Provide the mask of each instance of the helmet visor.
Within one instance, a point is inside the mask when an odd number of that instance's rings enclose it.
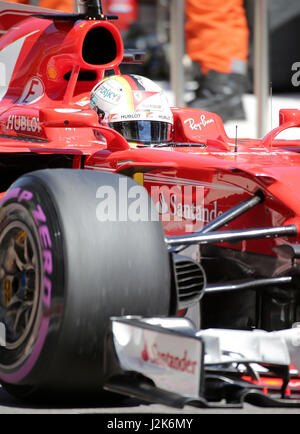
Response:
[[[129,121],[127,122],[118,122],[110,123],[109,126],[117,131],[124,136],[126,140],[131,141],[145,143],[161,143],[166,142],[171,140],[172,125],[166,122],[150,121]]]

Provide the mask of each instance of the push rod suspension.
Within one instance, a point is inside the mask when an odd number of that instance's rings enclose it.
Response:
[[[256,194],[249,199],[243,201],[229,210],[225,212],[216,218],[211,222],[203,227],[199,232],[203,233],[207,233],[218,229],[245,213],[251,209],[258,204],[263,202],[264,199],[262,195]]]
[[[264,198],[263,194],[257,193],[252,197],[241,202],[216,218],[213,221],[206,225],[200,230],[194,233],[193,235],[209,233],[218,229],[242,215],[254,207],[258,204],[263,202]],[[186,245],[177,245],[175,251],[178,252],[185,249]]]

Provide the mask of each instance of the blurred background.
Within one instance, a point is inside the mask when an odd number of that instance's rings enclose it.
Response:
[[[171,105],[190,106],[216,111],[222,117],[228,135],[234,137],[238,128],[237,136],[254,138],[261,137],[278,124],[279,108],[299,108],[300,84],[300,0],[136,0],[103,0],[104,13],[119,15],[119,20],[115,22],[124,37],[125,48],[134,48],[146,51],[146,62],[142,65],[123,65],[120,71],[126,73],[130,72],[146,76],[159,83],[166,91]],[[213,25],[210,20],[218,19],[225,22],[225,17],[233,14],[233,8],[238,4],[240,14],[245,13],[244,33],[247,26],[247,62],[235,63],[244,71],[218,71],[208,79],[199,66],[199,62],[191,58],[189,46],[189,36],[186,10],[188,2],[197,6],[203,3],[214,7],[223,16],[215,18],[209,10],[204,24],[212,32]],[[73,0],[33,0],[17,1],[24,3],[73,12],[77,12],[78,2]],[[226,47],[226,35],[231,33],[230,24],[227,31],[223,26],[223,34],[213,35],[215,39],[220,38],[219,48],[214,50],[217,58]],[[241,98],[228,114],[228,107],[236,104],[237,94]],[[241,23],[235,15],[235,24],[241,27]],[[220,11],[227,3],[229,8]],[[199,28],[204,21],[200,17]],[[241,77],[243,82],[235,81]],[[290,137],[295,138],[293,131]]]

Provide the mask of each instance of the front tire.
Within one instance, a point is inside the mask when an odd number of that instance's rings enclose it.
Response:
[[[118,196],[120,180],[125,178],[112,174],[99,174],[95,172],[57,169],[34,172],[18,179],[3,198],[0,216],[0,319],[6,326],[7,347],[0,347],[0,381],[11,393],[29,397],[42,391],[44,395],[67,393],[88,396],[100,390],[104,381],[103,361],[105,336],[110,317],[121,315],[168,316],[170,303],[170,269],[163,231],[159,221],[99,221],[96,210],[98,205],[97,192],[100,186],[105,185]],[[136,185],[131,179],[126,178],[127,192]],[[150,199],[147,195],[148,206],[150,210]]]

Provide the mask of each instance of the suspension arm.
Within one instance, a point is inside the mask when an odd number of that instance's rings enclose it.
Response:
[[[282,236],[297,236],[297,227],[294,225],[289,225],[287,226],[272,227],[262,228],[258,228],[243,230],[221,231],[204,233],[198,232],[182,236],[167,237],[166,242],[169,247],[180,246],[185,246],[185,247],[196,244],[205,244],[229,242],[230,243],[236,243],[241,241],[248,240],[270,238],[274,238]]]

